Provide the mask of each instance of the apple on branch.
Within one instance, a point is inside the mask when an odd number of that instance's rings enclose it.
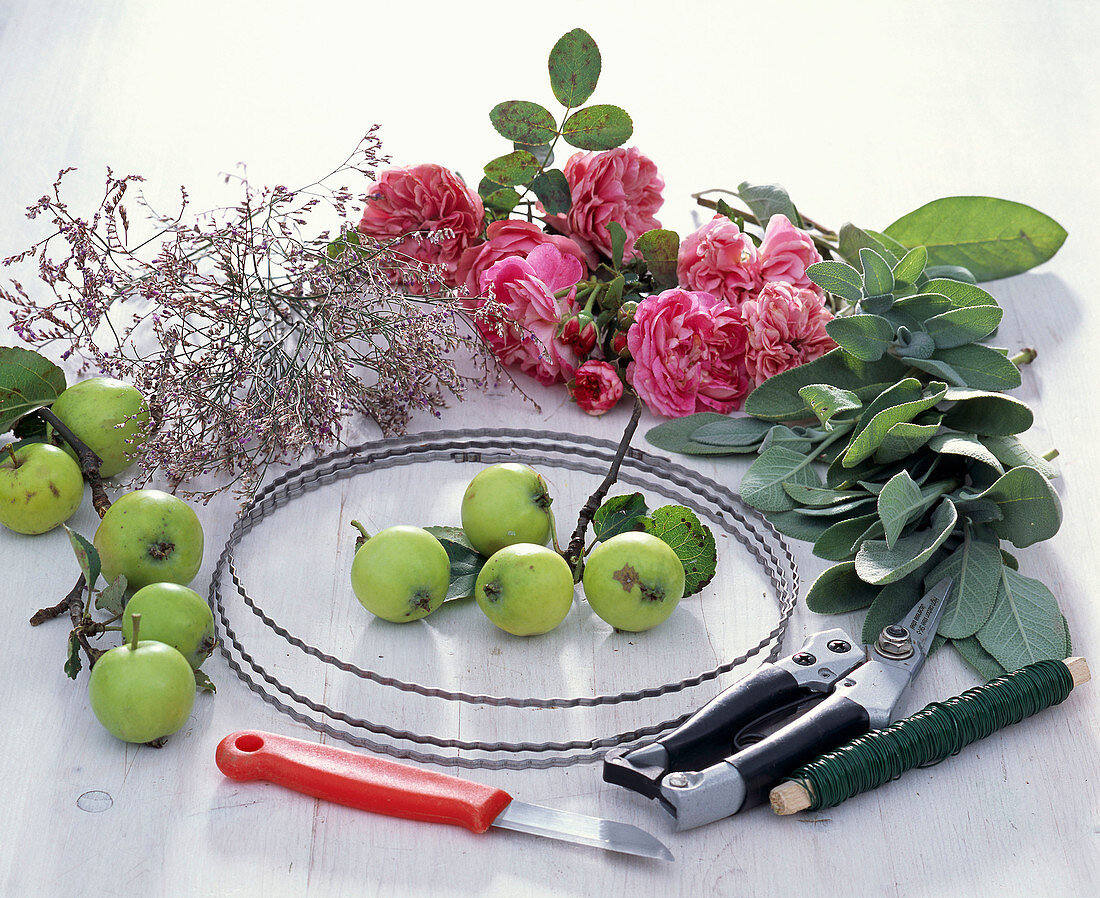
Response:
[[[70,518],[80,506],[84,491],[84,482],[78,465],[61,449],[45,443],[28,443],[15,451],[10,444],[0,451],[0,523],[17,532],[30,535],[41,534],[53,529]]]

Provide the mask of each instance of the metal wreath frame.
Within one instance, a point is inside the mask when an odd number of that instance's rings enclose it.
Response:
[[[449,767],[496,769],[548,768],[600,760],[607,749],[657,736],[679,725],[691,712],[655,725],[596,739],[561,742],[491,742],[451,739],[399,729],[378,722],[352,716],[294,691],[262,667],[238,639],[223,603],[222,582],[227,575],[237,595],[267,627],[295,648],[339,669],[380,685],[448,701],[521,708],[571,708],[639,701],[687,689],[723,675],[768,649],[766,661],[777,658],[798,593],[798,568],[785,540],[760,513],[744,505],[735,493],[696,472],[635,449],[627,449],[617,481],[653,490],[722,525],[763,567],[775,591],[779,614],[776,625],[764,638],[737,657],[683,680],[633,691],[577,697],[518,697],[475,694],[405,681],[346,662],[307,643],[285,629],[249,595],[236,570],[234,552],[257,523],[296,496],[339,479],[389,467],[435,461],[491,463],[511,460],[604,476],[619,447],[608,440],[567,434],[515,429],[474,429],[423,433],[360,444],[312,460],[285,473],[263,488],[240,513],[219,556],[211,583],[210,600],[219,624],[221,649],[231,668],[252,692],[293,719],[334,738],[391,756]],[[485,753],[490,757],[465,757],[376,741],[363,732],[422,746]]]

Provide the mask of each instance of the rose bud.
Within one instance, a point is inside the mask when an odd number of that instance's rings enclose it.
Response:
[[[605,361],[589,360],[576,370],[574,379],[569,385],[570,394],[582,410],[591,415],[601,415],[611,409],[623,395],[623,384],[615,367]]]
[[[563,322],[560,338],[562,342],[571,348],[579,356],[583,357],[592,351],[597,340],[597,332],[592,315],[585,311],[581,311],[576,316],[568,318]]]
[[[620,358],[627,359],[631,356],[627,341],[627,335],[625,331],[617,331],[612,339],[611,348],[614,353]]]
[[[628,329],[633,322],[638,303],[636,300],[627,300],[621,304],[617,312],[617,317],[619,324],[624,330]]]

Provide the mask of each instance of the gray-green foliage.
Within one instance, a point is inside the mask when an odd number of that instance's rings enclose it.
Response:
[[[1000,391],[1020,385],[1019,368],[1006,352],[983,344],[999,325],[1003,312],[989,293],[972,283],[926,267],[929,261],[955,258],[928,248],[906,246],[902,238],[846,226],[840,233],[841,252],[854,263],[830,261],[811,266],[808,273],[822,288],[847,300],[851,306],[827,327],[839,347],[819,359],[766,380],[744,402],[750,417],[690,416],[655,427],[646,437],[660,448],[695,454],[759,453],[741,479],[741,499],[764,513],[781,533],[814,542],[814,554],[836,563],[819,576],[807,593],[808,608],[825,614],[868,608],[864,637],[905,613],[923,591],[949,575],[957,584],[938,631],[985,678],[1042,658],[1065,658],[1070,646],[1065,621],[1050,590],[1015,570],[1015,560],[1001,549],[1002,540],[1020,548],[1053,537],[1062,522],[1059,498],[1049,482],[1057,473],[1048,460],[1027,448],[1016,435],[1030,428],[1034,416],[1026,404]],[[1007,239],[995,245],[1007,260],[1014,251]]]

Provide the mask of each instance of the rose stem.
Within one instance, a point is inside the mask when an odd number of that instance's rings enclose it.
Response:
[[[611,465],[604,479],[582,508],[577,525],[567,548],[565,557],[574,573],[575,581],[579,580],[583,567],[584,543],[586,531],[607,493],[616,480],[621,464],[640,419],[642,404],[640,397],[635,396],[634,405],[630,419],[626,427]]]

